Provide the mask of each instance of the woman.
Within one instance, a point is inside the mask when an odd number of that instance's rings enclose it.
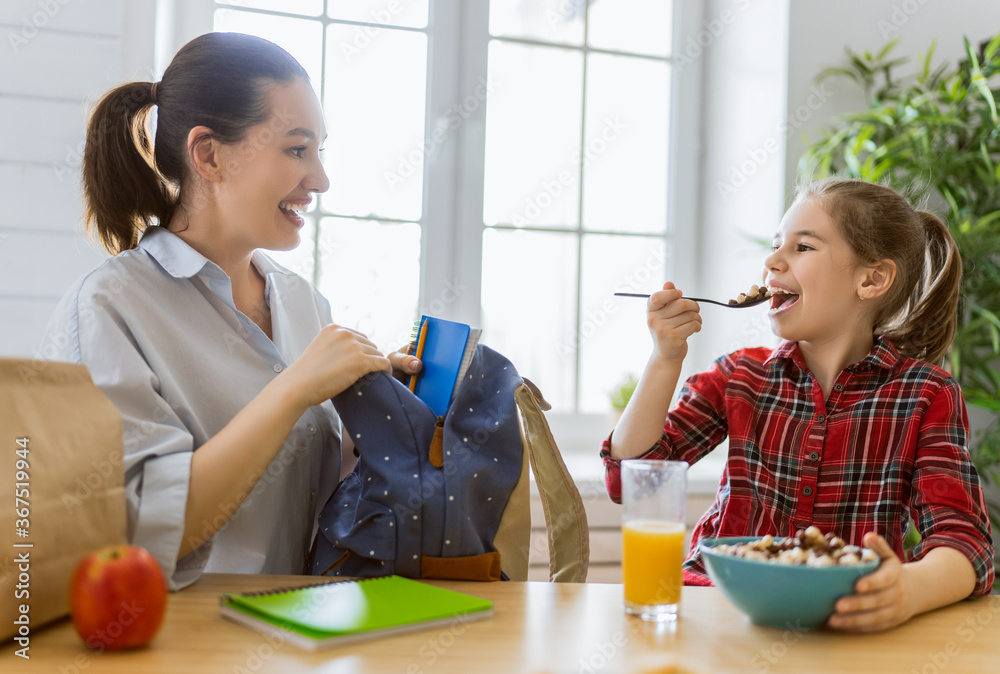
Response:
[[[76,283],[59,304],[45,335],[46,348],[58,348],[63,359],[87,365],[95,382],[120,409],[124,423],[128,539],[154,553],[175,590],[194,582],[201,572],[302,573],[318,512],[337,483],[341,472],[340,423],[329,399],[370,371],[420,368],[417,359],[396,354],[389,360],[362,334],[333,324],[328,303],[308,282],[275,264],[256,249],[286,250],[298,245],[302,210],[330,185],[318,156],[326,134],[321,109],[303,68],[283,49],[265,40],[241,34],[213,33],[194,39],[178,52],[159,83],[132,82],[112,90],[97,104],[88,126],[83,168],[87,223],[114,257]],[[150,140],[147,118],[155,105],[157,113],[155,141]]]

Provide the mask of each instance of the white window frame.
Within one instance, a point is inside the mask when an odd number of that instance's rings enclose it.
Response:
[[[480,106],[456,131],[453,142],[445,144],[434,160],[425,162],[423,231],[420,306],[424,312],[432,298],[446,296],[457,279],[464,288],[457,300],[447,305],[447,318],[481,325],[481,296],[485,139],[485,106]],[[673,254],[669,275],[681,287],[691,287],[695,278],[699,239],[696,230],[700,177],[700,59],[686,61],[681,68],[672,58],[671,78],[668,185],[667,237]],[[426,123],[427,138],[441,118],[486,79],[489,36],[489,0],[431,0],[431,32]],[[611,427],[605,414],[548,413],[547,418],[563,454],[594,455]],[[676,52],[684,36],[695,35],[701,28],[704,6],[702,1],[674,0],[673,43]],[[457,26],[461,44],[448,44],[440,35],[453,34]],[[479,170],[460,170],[462,165]]]
[[[486,105],[479,105],[425,159],[423,167],[423,211],[421,215],[421,270],[418,302],[420,313],[431,311],[445,318],[481,325],[481,307]],[[676,61],[672,56],[668,172],[667,241],[672,254],[669,277],[681,287],[694,286],[700,254],[697,230],[701,176],[701,59]],[[428,27],[428,68],[424,139],[432,139],[435,129],[472,93],[486,81],[489,37],[489,0],[431,0]],[[161,74],[176,50],[191,38],[213,29],[214,0],[161,0],[157,4],[157,71]],[[598,414],[549,413],[547,417],[563,454],[592,456],[611,427],[606,416]],[[705,12],[705,0],[674,0],[672,52],[679,52],[684,38],[699,33]]]

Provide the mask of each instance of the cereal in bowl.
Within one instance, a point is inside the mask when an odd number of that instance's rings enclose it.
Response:
[[[751,560],[766,561],[780,564],[803,565],[815,567],[848,566],[871,562],[878,559],[877,553],[869,549],[847,544],[844,540],[830,533],[824,534],[814,525],[806,529],[797,531],[795,536],[777,539],[769,535],[752,542],[737,544],[721,544],[712,548],[718,552]]]

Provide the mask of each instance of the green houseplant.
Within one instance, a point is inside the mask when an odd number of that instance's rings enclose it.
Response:
[[[637,385],[638,381],[633,374],[628,373],[610,393],[610,402],[616,417],[620,415],[624,410],[632,396]]]
[[[895,70],[908,59],[890,57],[897,40],[889,43],[876,54],[847,51],[848,63],[821,72],[817,78],[847,77],[865,91],[867,109],[841,116],[802,156],[798,171],[803,179],[837,174],[890,184],[928,202],[927,208],[945,218],[963,254],[964,274],[958,331],[945,365],[962,386],[967,403],[990,411],[993,422],[973,439],[973,458],[986,483],[1000,481],[1000,236],[1000,134],[997,104],[1000,94],[1000,34],[975,50],[965,38],[965,54],[958,62],[933,66],[933,43],[913,76],[899,77]],[[1000,505],[991,504],[991,520],[1000,527]]]

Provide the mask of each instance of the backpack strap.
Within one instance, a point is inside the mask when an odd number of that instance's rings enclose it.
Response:
[[[534,384],[524,378],[524,384],[515,390],[515,400],[521,414],[526,449],[535,478],[544,513],[548,535],[550,580],[560,582],[586,582],[589,565],[589,531],[585,509],[578,489],[565,465],[542,411],[551,407]]]

